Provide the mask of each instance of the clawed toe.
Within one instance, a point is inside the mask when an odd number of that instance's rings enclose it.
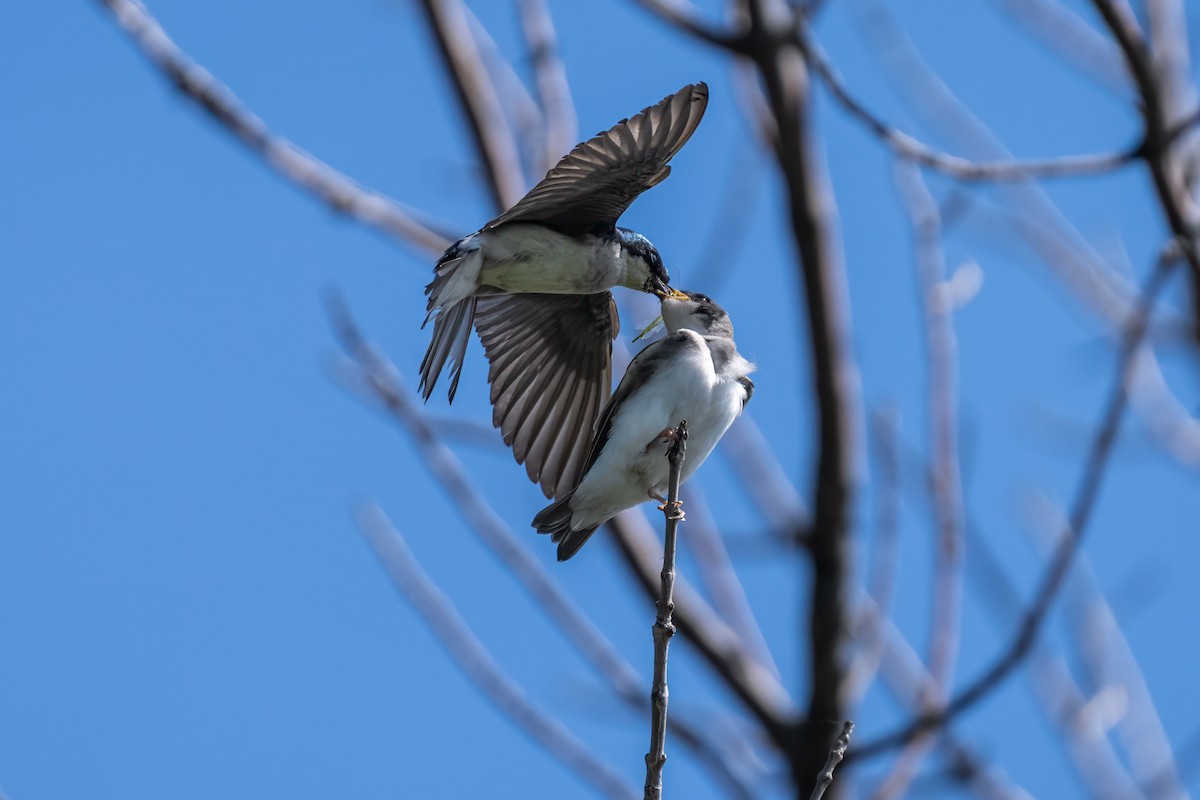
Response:
[[[653,447],[657,445],[670,443],[676,438],[676,429],[672,427],[668,427],[659,432],[651,441],[646,444],[643,452],[648,452]]]

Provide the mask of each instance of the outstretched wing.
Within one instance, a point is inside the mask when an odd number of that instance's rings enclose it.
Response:
[[[517,294],[478,298],[475,324],[489,361],[493,424],[501,430],[505,444],[511,446],[517,462],[525,464],[530,479],[539,484],[547,497],[560,497],[575,486],[592,435],[595,419],[611,388],[611,343],[619,328],[615,304],[609,291],[590,295]]]
[[[637,196],[665,179],[670,171],[668,163],[691,136],[703,116],[708,100],[707,84],[699,83],[687,86],[653,106],[578,145],[555,166],[520,202],[485,226],[484,230],[513,222],[541,223],[570,235],[611,228]]]

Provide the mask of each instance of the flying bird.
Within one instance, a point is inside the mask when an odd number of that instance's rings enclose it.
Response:
[[[668,163],[690,137],[703,116],[708,101],[708,86],[701,82],[684,88],[574,148],[518,203],[475,233],[454,243],[437,262],[433,280],[427,287],[427,322],[434,320],[433,338],[421,364],[420,391],[427,402],[444,366],[450,362],[449,400],[453,402],[472,325],[478,330],[488,360],[494,423],[517,460],[548,497],[558,497],[575,483],[598,411],[611,390],[611,343],[620,328],[610,288],[621,286],[665,297],[672,296],[668,273],[656,248],[642,234],[616,226],[617,220],[639,194],[663,181],[671,172]]]
[[[681,419],[688,423],[688,443],[680,480],[685,481],[700,466],[752,396],[755,386],[748,376],[755,367],[737,352],[732,325],[726,311],[702,293],[683,293],[686,299],[663,298],[661,308],[668,335],[646,347],[632,360],[617,389],[604,407],[578,485],[536,515],[532,526],[558,544],[557,557],[560,562],[572,557],[600,525],[624,510],[652,498],[665,504],[669,469],[666,452]]]

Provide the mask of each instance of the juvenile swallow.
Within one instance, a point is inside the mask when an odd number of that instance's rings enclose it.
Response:
[[[683,293],[686,299],[663,298],[661,308],[668,335],[644,348],[631,362],[615,393],[604,407],[578,485],[537,514],[532,523],[539,533],[548,533],[558,545],[558,561],[570,559],[599,526],[622,511],[650,499],[665,503],[669,469],[666,451],[681,419],[688,422],[688,440],[680,481],[686,481],[704,461],[753,395],[754,385],[749,376],[755,367],[737,352],[729,315],[708,297],[697,293]]]
[[[475,233],[453,244],[435,265],[435,277],[427,287],[427,322],[434,320],[433,338],[421,364],[420,390],[427,401],[447,360],[450,364],[449,400],[453,401],[471,328],[476,327],[488,358],[494,426],[548,497],[558,497],[576,481],[596,417],[611,388],[611,343],[619,328],[611,287],[622,286],[663,297],[672,296],[668,273],[656,248],[643,235],[615,225],[621,215],[637,196],[669,176],[669,162],[692,134],[706,111],[708,87],[700,82],[685,88],[574,148],[521,201]]]

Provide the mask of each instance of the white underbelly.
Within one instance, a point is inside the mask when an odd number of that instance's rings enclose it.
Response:
[[[721,437],[741,412],[744,389],[735,382],[720,381],[710,371],[707,375],[691,370],[667,368],[671,373],[658,376],[672,391],[649,394],[637,399],[638,413],[625,418],[615,425],[600,456],[577,489],[572,505],[575,525],[606,520],[622,510],[647,500],[651,493],[666,495],[670,466],[665,456],[668,445],[656,443],[656,438],[664,430],[687,419],[689,430],[682,477],[684,481],[691,476],[710,454]]]
[[[604,243],[597,239],[593,246],[584,245],[577,240],[540,225],[511,224],[478,235],[483,238],[484,264],[478,279],[480,286],[488,286],[515,293],[590,294],[606,290],[620,283],[624,273],[619,244],[615,241]]]

